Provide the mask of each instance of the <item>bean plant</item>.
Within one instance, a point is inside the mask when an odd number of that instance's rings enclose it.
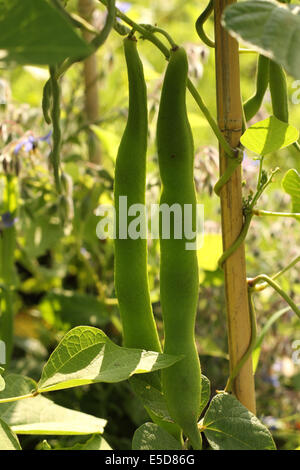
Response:
[[[114,0],[98,0],[93,7],[105,14],[101,27],[75,13],[73,2],[57,0],[0,0],[0,43],[2,67],[41,66],[47,77],[40,97],[43,120],[48,129],[46,136],[28,135],[16,143],[9,135],[1,152],[0,197],[0,360],[0,450],[22,450],[18,435],[31,435],[40,440],[39,449],[52,450],[51,443],[39,436],[63,436],[92,435],[87,442],[68,449],[113,450],[102,436],[108,420],[62,406],[52,401],[52,392],[101,383],[122,385],[125,381],[136,404],[141,403],[148,417],[132,434],[132,450],[276,450],[271,432],[256,415],[254,380],[261,345],[270,328],[287,310],[300,319],[300,306],[277,281],[300,262],[299,254],[292,260],[287,260],[279,272],[246,277],[244,244],[254,219],[269,218],[300,220],[300,175],[297,168],[290,168],[282,179],[282,192],[293,201],[290,211],[277,212],[263,206],[265,192],[278,176],[279,167],[266,171],[265,161],[269,155],[291,146],[294,152],[300,152],[298,129],[290,123],[287,76],[300,79],[300,8],[288,1],[262,0],[210,0],[191,26],[197,33],[198,41],[216,54],[217,117],[205,103],[205,91],[191,77],[186,47],[159,25],[136,22],[125,10],[124,5]],[[220,151],[220,174],[215,176],[214,192],[219,198],[222,210],[223,252],[218,261],[226,293],[229,358],[228,380],[220,390],[211,390],[211,380],[201,368],[195,335],[199,294],[199,275],[197,249],[190,249],[197,239],[197,195],[195,183],[195,147],[187,100],[192,100],[214,135]],[[101,135],[101,121],[73,130],[70,116],[63,116],[63,101],[76,99],[64,96],[64,81],[70,72],[110,41],[114,35],[124,53],[129,100],[125,107],[126,124],[124,132],[119,132],[119,145],[112,176],[109,169],[89,161],[87,185],[76,174],[76,160],[71,149],[82,130]],[[85,273],[79,284],[74,305],[82,314],[80,321],[60,319],[69,329],[63,337],[48,337],[48,345],[52,350],[36,380],[14,369],[14,353],[18,345],[15,337],[14,320],[19,304],[18,298],[20,265],[31,272],[47,293],[43,308],[69,301],[58,292],[36,260],[47,252],[43,245],[51,235],[60,251],[54,262],[55,270],[63,276],[61,259],[65,254],[71,264],[77,256]],[[176,214],[172,212],[169,236],[165,238],[162,214],[159,215],[159,300],[162,314],[162,325],[155,314],[149,276],[149,246],[146,236],[131,237],[123,224],[122,198],[126,198],[129,207],[147,204],[149,120],[149,101],[141,51],[146,43],[165,58],[165,64],[156,119],[156,169],[159,176],[160,206],[191,208],[192,237],[186,235],[183,219],[179,224],[180,237],[175,228]],[[114,230],[114,252],[109,252],[104,239],[98,240],[90,200],[97,204],[107,188],[114,191],[116,222]],[[261,334],[257,334],[255,302],[259,293],[269,287],[287,303],[286,308],[272,315]],[[239,57],[245,54],[257,56],[255,93],[241,103],[239,84]],[[256,189],[249,193],[240,176],[247,153],[251,153],[256,163]],[[20,164],[20,152],[29,147],[33,153],[41,143],[51,150],[46,167],[36,160]],[[114,292],[105,292],[102,281],[103,271],[111,269],[104,259],[113,259]],[[39,235],[39,247],[28,251],[34,242],[29,234],[43,209],[43,231]],[[259,114],[268,92],[273,113],[261,121]],[[62,158],[62,148],[70,149],[73,177],[67,172],[68,162]],[[110,309],[110,335],[93,325],[106,324],[106,309]],[[138,224],[145,236],[147,224],[145,213],[140,212]],[[92,283],[97,287],[97,294],[92,301],[85,293]],[[18,233],[21,221],[28,238],[19,243]],[[115,341],[114,330],[122,329],[122,345]],[[135,224],[137,211],[128,215],[127,224]],[[95,322],[86,314],[91,306],[96,314]],[[206,32],[213,21],[215,39]],[[80,245],[85,236],[89,252]],[[48,312],[48,325],[53,320]]]

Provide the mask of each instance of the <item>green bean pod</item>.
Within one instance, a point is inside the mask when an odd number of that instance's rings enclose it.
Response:
[[[147,94],[142,64],[137,51],[137,43],[135,37],[129,37],[123,40],[127,66],[129,87],[129,107],[127,124],[119,148],[116,162],[114,192],[116,215],[115,264],[115,285],[123,327],[124,346],[131,348],[140,348],[155,351],[161,350],[151,305],[150,298],[147,271],[147,240],[142,238],[132,239],[127,234],[127,238],[120,236],[120,225],[119,217],[123,216],[119,200],[120,196],[127,196],[127,205],[129,209],[132,204],[145,204],[146,170],[146,160],[148,127]],[[134,217],[129,215],[127,227]]]
[[[183,359],[172,366],[162,371],[162,385],[171,417],[178,423],[195,449],[201,449],[201,437],[197,427],[201,396],[201,377],[200,364],[195,342],[194,332],[198,297],[198,267],[196,250],[186,250],[186,241],[183,224],[181,220],[183,236],[179,239],[175,236],[172,218],[170,236],[165,238],[160,224],[160,246],[161,250],[160,279],[161,304],[164,324],[165,336],[164,352],[168,354],[183,355]],[[162,191],[160,204],[166,204],[170,207],[174,204],[178,204],[183,211],[185,203],[192,207],[192,225],[195,232],[196,220],[196,196],[193,173],[194,163],[194,148],[192,134],[186,110],[186,90],[188,74],[188,63],[186,53],[182,47],[172,51],[164,80],[160,104],[157,127],[157,139],[159,166],[162,184]]]
[[[268,86],[269,80],[269,68],[270,60],[266,57],[259,54],[257,64],[256,85],[256,89],[255,94],[244,103],[244,110],[246,122],[250,121],[257,113],[261,106]]]
[[[274,116],[278,119],[284,122],[288,123],[289,119],[288,99],[287,84],[286,75],[284,70],[282,66],[278,64],[273,61],[270,61],[270,65],[269,84],[271,96],[273,112]]]
[[[50,68],[51,92],[52,96],[52,100],[51,119],[53,127],[53,145],[51,155],[51,162],[53,167],[55,184],[58,193],[61,193],[60,168],[60,157],[62,141],[62,136],[60,124],[61,108],[61,91],[59,82],[56,76],[56,68],[52,66]]]
[[[286,74],[282,66],[270,60],[270,66],[269,83],[272,105],[273,111],[273,115],[278,119],[286,123],[289,123],[289,115],[288,94]],[[299,142],[295,142],[293,145],[300,153],[300,147]]]

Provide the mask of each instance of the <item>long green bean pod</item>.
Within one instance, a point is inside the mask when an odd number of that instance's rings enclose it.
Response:
[[[278,64],[273,61],[270,62],[269,84],[270,90],[272,103],[273,113],[276,118],[284,122],[288,123],[289,119],[288,99],[286,75],[284,70],[282,66]]]
[[[286,123],[290,122],[289,121],[289,114],[288,95],[286,74],[282,66],[270,60],[269,84],[272,104],[273,112],[274,116],[278,119]],[[299,152],[300,150],[299,142],[295,142],[293,145]]]
[[[160,279],[161,303],[164,325],[165,336],[164,353],[183,355],[183,359],[172,366],[162,371],[162,384],[170,414],[179,425],[195,449],[201,449],[201,438],[197,425],[201,395],[201,380],[200,365],[196,347],[194,333],[198,296],[198,268],[196,250],[186,250],[186,238],[182,221],[182,237],[178,238],[175,232],[171,217],[170,237],[165,237],[160,223],[160,246],[161,250]],[[196,220],[196,195],[193,176],[194,148],[192,134],[187,115],[186,104],[186,90],[188,70],[188,63],[186,53],[183,48],[177,48],[172,51],[165,77],[161,97],[157,128],[157,139],[159,166],[162,184],[161,206],[166,203],[170,209],[173,204],[178,204],[183,211],[185,203],[192,208],[192,225],[195,232]]]
[[[269,80],[269,67],[270,61],[266,56],[259,55],[258,58],[257,64],[256,85],[256,89],[255,94],[244,103],[244,111],[246,122],[250,121],[257,113],[261,106],[268,86]]]
[[[61,107],[61,94],[60,85],[58,80],[55,75],[56,71],[56,67],[50,67],[50,74],[51,86],[52,100],[51,119],[53,127],[53,145],[51,155],[51,162],[53,167],[55,184],[58,193],[61,193],[60,168],[60,160],[61,144],[62,140],[60,123]]]
[[[155,351],[161,350],[151,305],[150,298],[147,271],[147,240],[142,238],[132,239],[128,236],[127,227],[125,235],[120,233],[122,229],[120,221],[124,216],[119,198],[126,196],[128,209],[134,204],[145,204],[146,170],[146,160],[148,127],[147,96],[142,64],[137,51],[137,43],[135,37],[129,37],[124,40],[124,47],[127,66],[129,86],[129,107],[127,124],[119,148],[116,162],[114,191],[116,214],[115,267],[115,286],[118,299],[123,328],[124,346],[132,348],[140,348]],[[134,217],[128,216],[128,226]]]

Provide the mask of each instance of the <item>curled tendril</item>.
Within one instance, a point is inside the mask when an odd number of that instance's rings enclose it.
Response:
[[[195,25],[197,33],[200,38],[208,47],[215,48],[215,44],[213,40],[210,39],[207,35],[204,30],[204,25],[205,23],[208,19],[213,11],[214,6],[213,4],[213,0],[210,0],[209,3],[205,9],[198,18]]]

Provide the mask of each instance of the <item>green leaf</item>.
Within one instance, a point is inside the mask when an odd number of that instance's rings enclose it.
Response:
[[[285,175],[282,182],[283,189],[284,189],[286,193],[290,195],[292,200],[292,211],[295,213],[300,213],[300,174],[294,169],[290,169]],[[298,215],[297,219],[300,220],[300,218]]]
[[[275,444],[269,431],[258,419],[254,414],[249,411],[234,397],[226,393],[222,393],[214,397],[205,415],[203,422],[203,429],[206,437],[214,450],[275,450]]]
[[[0,400],[8,398],[13,399],[17,399],[22,396],[30,395],[32,392],[37,390],[37,383],[32,379],[28,377],[15,374],[5,374],[4,378],[6,384],[5,388],[0,393]],[[0,415],[2,414],[3,408],[7,404],[0,404]]]
[[[69,56],[72,57],[79,57],[87,55],[91,50],[89,46],[75,33],[71,24],[61,13],[45,0],[0,0],[0,28],[1,32],[0,41],[0,49],[5,50],[7,54],[5,59],[23,64],[37,64],[44,65],[48,64],[53,65],[62,61]]]
[[[5,422],[0,419],[0,450],[21,450],[21,447],[17,437],[15,434]]]
[[[179,442],[173,437],[157,425],[153,423],[145,423],[136,430],[133,437],[132,446],[132,450],[180,450],[182,449]]]
[[[73,450],[81,450],[79,451],[88,450],[113,450],[110,446],[101,435],[93,435],[93,436],[83,443],[77,443],[75,444],[71,447],[55,447],[54,451],[55,450],[68,450],[66,451]]]
[[[131,384],[135,392],[141,399],[144,407],[148,409],[158,417],[163,420],[172,423],[173,421],[169,414],[165,398],[162,392],[153,386],[149,384],[146,380],[140,377],[133,376],[130,380],[130,384]]]
[[[69,388],[92,383],[103,382],[112,383],[126,380],[134,374],[146,373],[168,367],[181,359],[180,357],[161,354],[154,352],[135,349],[122,348],[114,344],[101,330],[91,327],[78,327],[71,330],[62,340],[50,357],[44,368],[40,382],[38,384],[38,389],[43,392],[48,391]]]
[[[201,383],[201,400],[199,416],[200,416],[204,409],[207,405],[210,399],[211,392],[211,388],[209,379],[207,377],[202,374],[201,377],[202,382]]]
[[[248,45],[264,55],[272,59],[283,66],[287,72],[296,78],[300,78],[300,13],[299,6],[295,5],[284,5],[274,1],[267,1],[257,0],[241,2],[230,6],[225,10],[223,20],[225,26],[234,37]]]
[[[243,146],[257,154],[262,156],[277,151],[290,145],[297,141],[299,137],[299,131],[294,127],[277,119],[274,115],[264,120],[256,123],[247,129],[241,137],[241,142]]]
[[[274,323],[283,315],[289,311],[290,311],[290,307],[286,307],[286,308],[280,310],[274,313],[268,320],[262,329],[258,337],[257,338],[255,346],[252,352],[253,372],[254,374],[257,368],[260,356],[262,344],[266,335],[269,331]]]
[[[68,329],[83,324],[102,326],[106,325],[111,319],[109,312],[105,304],[99,301],[96,297],[71,291],[55,291],[47,294],[42,300],[39,306],[39,309],[44,319],[49,325]]]
[[[50,400],[42,396],[37,396],[33,398],[28,398],[12,402],[0,404],[0,418],[8,424],[16,434],[33,434],[56,435],[78,435],[102,433],[107,421],[102,419],[57,405]],[[27,377],[25,377],[15,374],[10,374],[6,376],[6,390],[0,393],[0,399],[25,395],[31,391],[33,381]]]

